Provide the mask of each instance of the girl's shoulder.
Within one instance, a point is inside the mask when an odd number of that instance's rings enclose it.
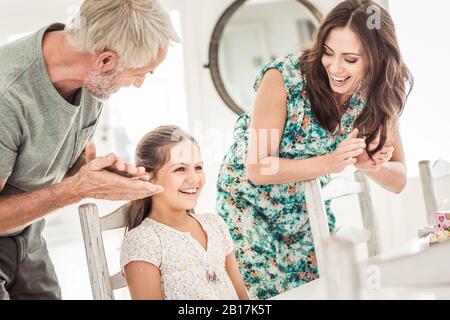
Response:
[[[140,242],[147,243],[151,243],[159,240],[158,235],[155,230],[155,228],[151,225],[151,221],[148,219],[144,219],[141,224],[131,230],[127,231],[125,235],[123,240],[123,244]]]
[[[147,218],[143,220],[140,225],[127,232],[125,235],[121,245],[120,262],[122,272],[124,272],[124,267],[129,263],[133,261],[143,261],[148,262],[159,268],[161,267],[162,259],[162,245],[160,239],[151,225]]]

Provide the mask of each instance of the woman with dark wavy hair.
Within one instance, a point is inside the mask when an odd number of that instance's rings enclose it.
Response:
[[[266,299],[317,278],[316,259],[301,182],[319,177],[323,185],[329,181],[331,173],[339,173],[352,164],[385,189],[399,194],[406,186],[406,169],[402,145],[398,128],[398,121],[407,97],[407,81],[412,88],[412,79],[401,57],[393,22],[388,12],[372,1],[348,0],[337,5],[327,16],[316,33],[312,47],[308,50],[287,55],[265,66],[256,81],[257,96],[252,114],[243,114],[238,120],[235,129],[235,141],[225,156],[218,178],[217,209],[227,223],[236,244],[236,253],[249,293],[255,298]],[[326,203],[330,232],[335,229],[335,218],[330,209],[330,203]]]

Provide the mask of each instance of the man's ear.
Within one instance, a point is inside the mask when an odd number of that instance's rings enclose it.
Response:
[[[111,71],[115,69],[118,65],[118,55],[113,51],[103,51],[97,55],[95,62],[95,68],[102,73],[106,73]]]

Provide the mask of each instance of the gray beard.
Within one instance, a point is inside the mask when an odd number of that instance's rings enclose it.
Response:
[[[84,86],[95,98],[101,102],[103,102],[109,98],[109,97],[120,89],[112,86],[112,81],[116,73],[115,72],[111,74],[100,74],[90,73],[87,78],[85,82]]]

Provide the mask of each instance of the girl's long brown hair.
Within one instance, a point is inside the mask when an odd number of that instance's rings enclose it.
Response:
[[[158,170],[168,162],[170,158],[170,149],[176,144],[187,139],[193,141],[198,147],[198,144],[192,136],[177,126],[171,125],[166,126],[161,126],[145,134],[138,144],[135,153],[135,159],[136,167],[144,167],[147,173],[149,173],[151,177],[156,177]],[[147,198],[131,201],[128,206],[126,215],[127,219],[127,225],[126,230],[128,231],[138,226],[149,215],[152,204],[151,196]]]
[[[368,61],[368,71],[362,86],[360,90],[366,93],[366,104],[361,113],[355,121],[354,127],[359,129],[361,135],[366,136],[367,148],[380,134],[380,139],[377,148],[371,151],[367,150],[370,157],[382,148],[388,139],[392,138],[399,117],[403,110],[407,97],[406,83],[409,82],[409,94],[413,85],[413,79],[401,56],[393,21],[389,13],[371,0],[346,0],[337,5],[327,16],[316,33],[312,47],[304,52],[302,57],[301,66],[307,80],[306,93],[311,102],[313,114],[321,126],[332,133],[338,126],[345,110],[340,106],[330,86],[327,73],[321,61],[324,51],[324,44],[330,32],[335,28],[343,28],[349,26],[358,36],[362,44],[365,55]],[[380,14],[380,23],[379,28],[369,26],[374,13],[371,6],[376,6]]]

